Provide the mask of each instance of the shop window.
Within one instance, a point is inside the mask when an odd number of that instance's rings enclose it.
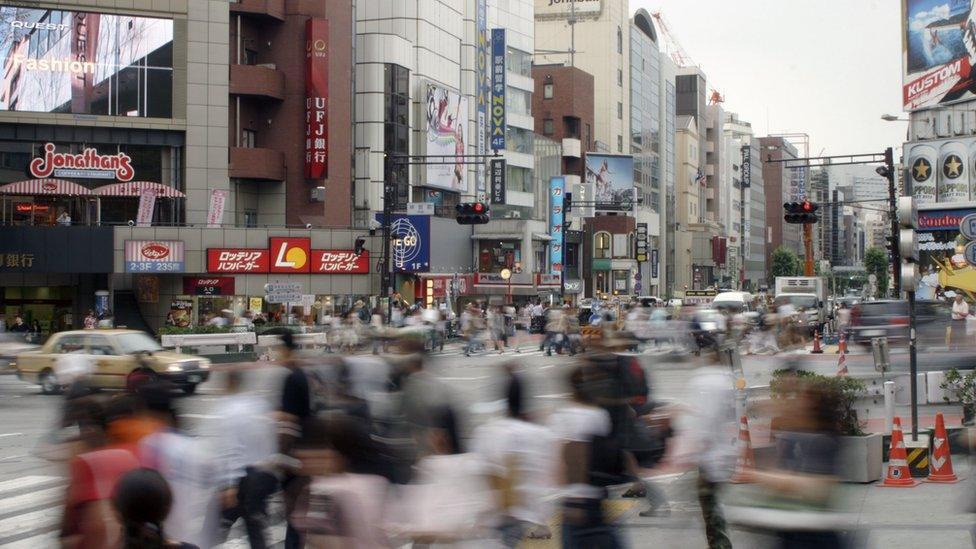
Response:
[[[611,254],[611,235],[606,232],[599,232],[594,235],[594,251],[593,258],[604,259],[610,258]]]
[[[613,282],[613,291],[615,295],[625,294],[629,294],[630,271],[625,270],[612,270]]]
[[[550,83],[546,83],[543,87],[543,99],[552,99],[554,96],[554,84]]]
[[[246,148],[256,148],[256,131],[248,129],[242,129],[241,147]]]
[[[510,241],[484,240],[479,243],[479,255],[478,260],[479,272],[490,273],[498,273],[504,268],[513,266],[515,262],[522,262],[521,251],[521,242],[516,240]]]

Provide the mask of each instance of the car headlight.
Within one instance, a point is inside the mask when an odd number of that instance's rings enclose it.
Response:
[[[168,371],[173,372],[177,372],[182,370],[182,368],[181,364],[177,363],[175,364],[170,364],[167,369]]]

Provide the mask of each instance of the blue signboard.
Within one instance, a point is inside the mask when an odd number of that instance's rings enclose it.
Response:
[[[491,103],[490,146],[492,150],[501,150],[506,148],[505,128],[506,124],[506,89],[505,76],[506,64],[505,60],[506,54],[506,29],[492,29],[491,49],[492,47]]]
[[[415,215],[392,215],[391,220],[391,258],[394,272],[407,272],[411,273],[426,272],[430,271],[430,217]],[[378,222],[383,223],[383,214],[375,214]]]
[[[549,234],[552,238],[549,244],[550,270],[551,274],[561,274],[563,269],[563,235],[564,211],[565,179],[562,177],[554,177],[550,179],[550,211]]]

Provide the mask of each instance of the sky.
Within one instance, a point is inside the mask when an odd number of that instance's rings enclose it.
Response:
[[[807,133],[810,137],[810,154],[841,155],[879,152],[890,146],[898,149],[904,141],[908,123],[883,121],[880,117],[886,113],[908,118],[901,110],[901,0],[630,0],[631,12],[643,7],[649,12],[661,11],[678,41],[707,77],[709,88],[717,89],[725,98],[724,108],[751,123],[758,136],[774,133]]]

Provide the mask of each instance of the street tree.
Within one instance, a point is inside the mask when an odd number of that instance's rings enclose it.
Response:
[[[876,297],[885,294],[888,288],[888,273],[889,261],[887,253],[884,249],[877,247],[873,247],[866,250],[864,258],[864,263],[865,269],[868,275],[874,274],[876,277]]]
[[[770,271],[773,278],[785,276],[798,276],[800,269],[800,261],[795,252],[791,249],[785,246],[781,246],[772,253],[771,262],[772,262]]]

